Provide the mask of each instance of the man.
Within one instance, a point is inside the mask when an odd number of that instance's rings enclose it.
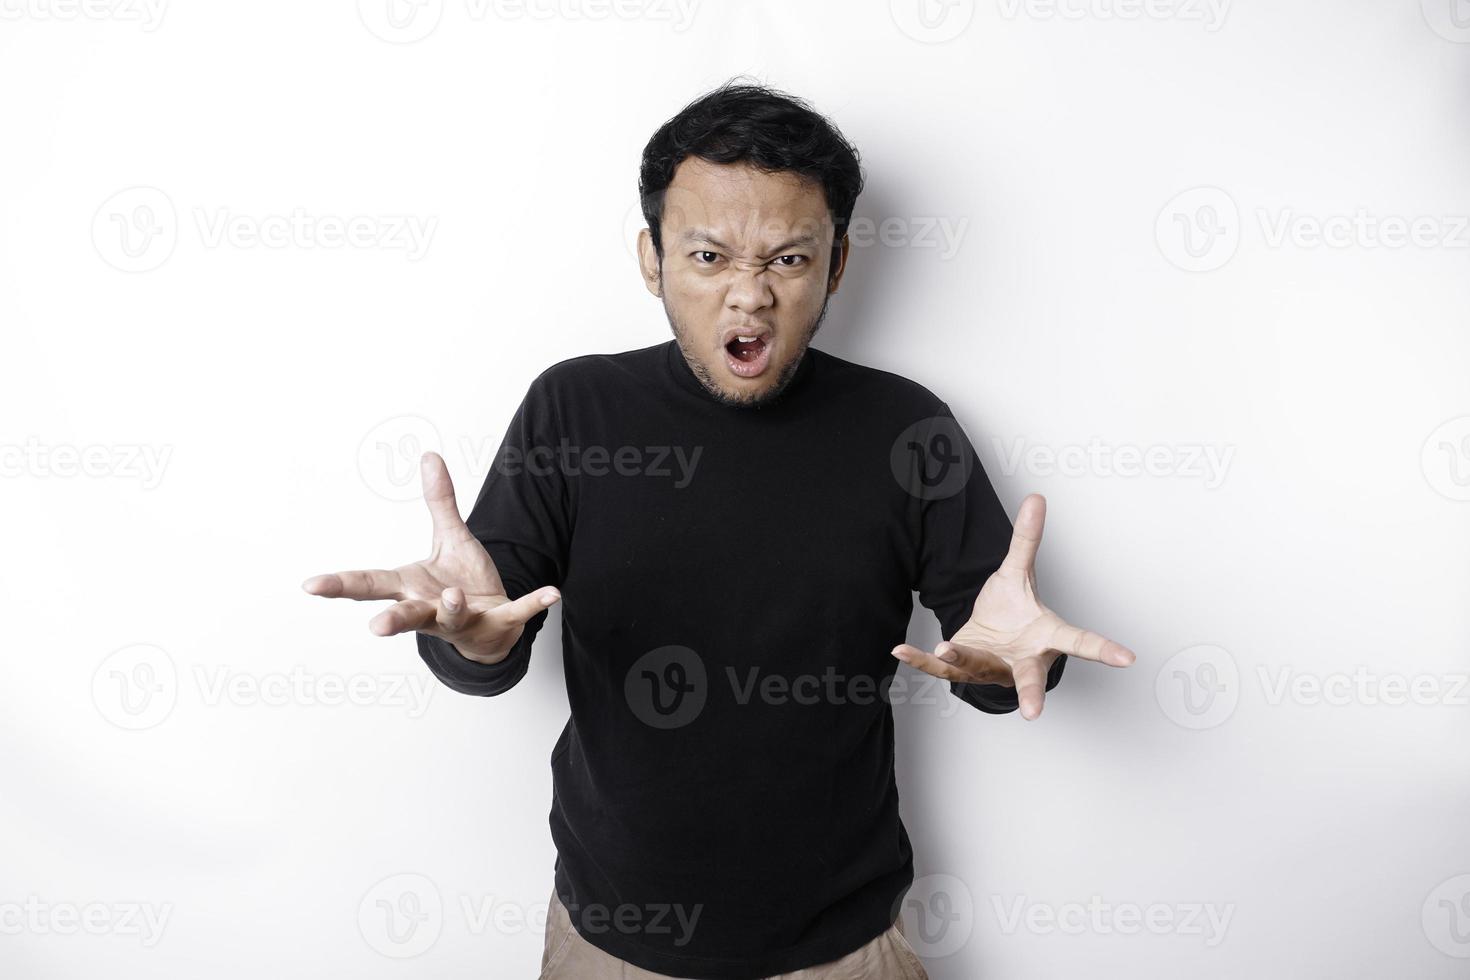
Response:
[[[567,359],[538,375],[520,404],[467,522],[461,520],[444,461],[426,453],[421,472],[435,533],[430,558],[396,569],[314,576],[304,587],[318,596],[395,600],[369,623],[378,636],[416,631],[419,653],[443,683],[466,694],[499,695],[520,681],[549,605],[564,599],[563,644],[571,717],[551,755],[555,793],[549,822],[557,851],[542,977],[925,977],[896,919],[914,870],[893,774],[892,684],[898,660],[947,682],[952,693],[983,712],[1036,718],[1070,655],[1121,668],[1135,659],[1124,647],[1063,622],[1037,598],[1033,567],[1045,515],[1039,495],[1024,499],[1013,528],[948,406],[921,385],[809,347],[848,261],[847,225],[863,183],[857,153],[827,121],[800,101],[761,86],[728,84],[686,106],[645,147],[640,182],[648,226],[638,238],[644,284],[661,300],[675,340],[640,350]],[[938,616],[948,639],[929,652],[903,643],[914,594]]]

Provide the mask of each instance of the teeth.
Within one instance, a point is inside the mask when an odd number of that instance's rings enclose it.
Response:
[[[757,339],[753,336],[741,336],[736,339],[741,342],[753,342]]]

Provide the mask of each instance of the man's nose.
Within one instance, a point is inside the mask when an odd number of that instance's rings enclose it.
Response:
[[[726,302],[730,308],[747,314],[757,312],[770,306],[775,299],[767,281],[767,271],[763,268],[742,268],[736,265],[731,272],[731,280],[727,288]]]

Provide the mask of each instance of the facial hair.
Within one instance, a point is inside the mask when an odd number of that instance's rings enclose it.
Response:
[[[812,339],[824,320],[831,294],[827,292],[818,313],[802,333],[796,353],[781,370],[775,382],[763,392],[747,396],[733,396],[721,389],[700,359],[691,355],[687,339],[690,333],[677,320],[668,306],[667,297],[661,297],[664,310],[677,344],[692,373],[711,396],[725,406],[756,409],[773,405],[779,400],[800,366]]]

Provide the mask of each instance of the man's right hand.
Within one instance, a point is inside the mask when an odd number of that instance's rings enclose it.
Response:
[[[561,598],[559,592],[549,585],[510,601],[491,557],[461,519],[447,467],[438,453],[428,452],[421,457],[421,475],[425,499],[433,519],[433,543],[429,558],[391,570],[358,570],[313,576],[302,583],[305,591],[318,596],[359,600],[397,600],[370,620],[369,627],[376,635],[388,636],[411,631],[423,632],[447,640],[467,659],[490,665],[506,658],[523,633],[525,623]]]

